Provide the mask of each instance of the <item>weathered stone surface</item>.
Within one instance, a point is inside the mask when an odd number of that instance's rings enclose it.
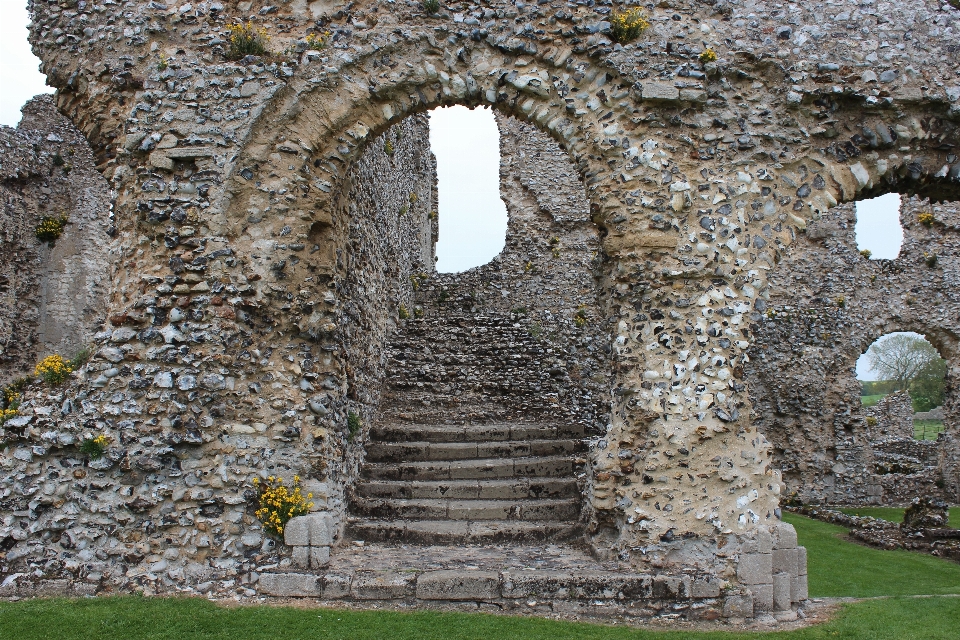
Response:
[[[417,573],[388,572],[383,574],[365,573],[360,572],[353,578],[351,593],[354,598],[362,600],[387,600],[414,597],[416,592]]]
[[[500,577],[498,573],[488,572],[428,571],[418,576],[416,586],[416,597],[425,600],[491,600],[500,598]]]
[[[762,584],[771,582],[772,570],[772,556],[768,554],[750,553],[752,554],[742,554],[737,565],[738,579],[741,583],[748,585]]]
[[[107,298],[112,268],[118,248],[112,245],[108,232],[111,228],[109,184],[95,169],[92,153],[82,134],[56,110],[51,96],[38,96],[23,106],[24,116],[17,128],[0,127],[0,197],[5,205],[0,210],[0,342],[0,385],[28,373],[41,358],[57,352],[68,359],[87,346],[107,319]],[[38,241],[34,233],[43,218],[66,218],[64,233],[54,244]],[[124,328],[116,341],[127,341],[133,336]]]
[[[261,592],[270,595],[284,597],[320,597],[322,592],[321,579],[318,575],[291,573],[262,573],[259,578],[258,587]]]

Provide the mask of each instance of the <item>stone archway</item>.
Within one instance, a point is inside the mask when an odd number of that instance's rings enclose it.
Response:
[[[489,104],[541,128],[566,148],[583,179],[606,258],[604,303],[613,329],[614,391],[610,431],[590,457],[595,549],[634,566],[706,571],[740,586],[727,599],[726,616],[786,607],[806,595],[799,563],[773,566],[769,535],[796,559],[790,527],[779,523],[779,479],[766,441],[752,424],[744,372],[754,316],[767,310],[768,274],[808,223],[859,194],[895,189],[940,197],[957,197],[956,106],[960,94],[932,61],[946,59],[949,36],[930,36],[911,73],[881,74],[885,95],[873,95],[877,79],[820,58],[846,59],[850,42],[810,42],[809,30],[779,29],[781,20],[818,22],[807,7],[783,8],[736,1],[709,7],[694,3],[672,14],[655,8],[650,39],[618,46],[610,41],[607,6],[563,8],[458,5],[431,18],[410,2],[383,12],[373,1],[333,6],[325,16],[336,37],[328,50],[271,60],[223,60],[224,24],[253,5],[172,9],[153,2],[114,19],[96,7],[35,3],[32,38],[57,93],[58,106],[89,136],[117,193],[116,214],[124,267],[114,280],[109,311],[135,331],[100,337],[101,351],[66,392],[83,409],[57,417],[37,389],[24,400],[30,419],[11,432],[20,453],[3,461],[28,480],[61,465],[84,471],[70,443],[85,432],[107,432],[118,443],[97,472],[119,533],[74,500],[61,509],[69,521],[75,508],[90,521],[78,534],[114,548],[166,548],[165,535],[187,548],[166,580],[185,581],[184,567],[206,577],[250,571],[244,554],[259,545],[257,524],[243,509],[246,478],[253,474],[304,472],[338,509],[326,476],[324,404],[312,409],[300,379],[342,397],[348,373],[337,361],[338,327],[323,316],[343,308],[336,276],[343,268],[331,221],[349,205],[345,170],[370,140],[408,115],[442,104]],[[329,3],[293,4],[261,11],[280,48],[295,48]],[[59,506],[30,526],[42,536],[56,537]],[[183,219],[156,227],[146,214],[179,209]],[[701,62],[695,42],[708,36],[720,60]],[[88,381],[110,366],[120,372],[97,391]],[[954,10],[931,10],[938,19],[955,20]],[[182,476],[188,490],[165,493]],[[744,17],[743,33],[726,16]],[[335,439],[346,438],[341,414]],[[65,433],[47,445],[42,434]],[[906,22],[891,28],[902,37]]]

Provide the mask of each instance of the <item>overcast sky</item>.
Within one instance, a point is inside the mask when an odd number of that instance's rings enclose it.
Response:
[[[457,272],[485,264],[498,255],[504,246],[507,226],[507,212],[499,191],[499,133],[493,113],[489,108],[477,108],[473,110],[460,106],[432,110],[430,114],[430,137],[431,147],[437,159],[439,200],[439,236],[437,246],[437,269],[441,272]]]
[[[0,0],[0,88],[0,125],[16,126],[21,118],[20,108],[30,98],[40,93],[51,92],[50,88],[45,86],[44,76],[39,72],[39,60],[32,54],[27,38],[27,25],[29,21],[25,1],[19,0]]]

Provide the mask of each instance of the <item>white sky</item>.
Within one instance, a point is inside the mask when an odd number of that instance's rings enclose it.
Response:
[[[462,106],[434,109],[430,114],[430,137],[431,147],[437,159],[439,200],[439,237],[437,245],[437,270],[442,273],[457,272],[485,264],[498,255],[504,246],[507,226],[507,212],[499,190],[499,133],[493,113],[489,108],[468,109]]]
[[[39,71],[40,60],[33,55],[27,40],[27,25],[29,21],[25,0],[1,0],[0,5],[0,88],[0,125],[16,126],[21,118],[20,109],[27,100],[38,94],[52,92],[51,88],[45,86],[45,78]]]
[[[899,253],[903,238],[903,234],[899,219],[901,202],[899,194],[891,193],[872,199],[860,201],[856,203],[857,219],[855,230],[857,241],[858,249],[862,250],[866,249],[872,251],[871,259],[895,259]]]

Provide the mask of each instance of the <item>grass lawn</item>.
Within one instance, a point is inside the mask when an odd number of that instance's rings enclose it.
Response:
[[[876,405],[881,398],[885,397],[885,394],[881,394],[877,395],[871,395],[861,396],[861,402],[863,407],[871,407]]]
[[[939,433],[944,430],[944,425],[942,420],[914,420],[914,438],[921,440],[936,440]]]
[[[222,607],[201,599],[143,598],[134,596],[72,600],[31,600],[19,602],[0,602],[0,638],[15,640],[328,640],[484,640],[492,638],[498,640],[724,640],[778,638],[786,640],[955,640],[960,634],[960,598],[946,597],[912,598],[911,594],[960,593],[960,565],[928,556],[906,552],[874,550],[840,540],[843,528],[788,514],[788,520],[797,527],[800,541],[809,551],[810,592],[812,597],[840,595],[858,596],[893,595],[898,597],[847,604],[831,622],[793,632],[765,633],[699,632],[656,632],[619,627],[506,616],[426,612],[407,613],[266,607]]]
[[[837,510],[850,515],[854,515],[874,517],[899,523],[902,522],[904,509],[899,507],[887,507],[865,506],[864,507],[848,508],[837,508]],[[948,523],[955,528],[960,527],[960,507],[950,507],[949,512]]]
[[[792,514],[785,514],[785,519],[796,527],[800,544],[807,548],[810,597],[857,597],[960,594],[960,564],[925,554],[900,550],[886,551],[851,543],[840,538],[847,533],[845,528]]]

